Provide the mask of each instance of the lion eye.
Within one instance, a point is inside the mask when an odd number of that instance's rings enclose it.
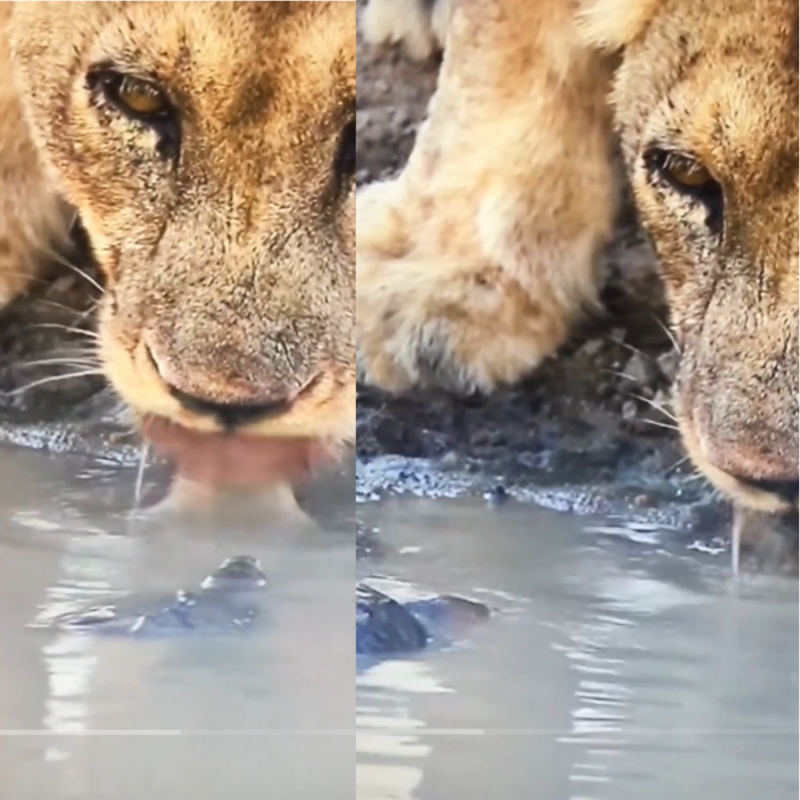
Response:
[[[124,114],[132,118],[145,121],[168,117],[172,110],[169,100],[161,89],[152,82],[113,71],[101,70],[88,74],[90,86],[102,92],[106,100]]]
[[[356,166],[356,130],[355,121],[352,120],[346,124],[341,133],[335,158],[334,169],[338,178],[344,181],[352,177],[355,172]]]
[[[644,165],[653,183],[662,187],[667,186],[692,203],[700,203],[707,209],[706,224],[713,232],[720,232],[724,223],[724,191],[721,184],[699,159],[683,152],[666,150],[657,146],[645,150],[643,157]]]
[[[714,179],[708,169],[703,166],[700,162],[688,157],[674,154],[670,154],[665,160],[662,169],[666,177],[676,185],[690,189],[700,189],[714,183]]]
[[[178,156],[180,149],[180,121],[178,111],[165,92],[153,81],[136,77],[119,72],[104,65],[99,65],[86,73],[86,87],[94,104],[106,112],[113,111],[133,122],[139,127],[145,126],[155,132],[157,136],[155,146],[159,155],[165,158],[173,159]]]
[[[151,83],[125,76],[107,84],[107,89],[115,101],[126,110],[135,114],[143,116],[150,116],[162,114],[168,109],[168,103],[162,92]]]

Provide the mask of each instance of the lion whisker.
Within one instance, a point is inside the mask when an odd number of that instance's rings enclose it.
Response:
[[[94,376],[101,377],[103,374],[100,369],[95,368],[93,369],[82,370],[65,374],[47,377],[32,382],[6,393],[6,396],[13,397],[23,394],[31,389],[48,384],[72,379],[81,377]]]

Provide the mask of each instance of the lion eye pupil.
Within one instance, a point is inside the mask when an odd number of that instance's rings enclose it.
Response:
[[[123,79],[117,93],[119,101],[127,108],[136,113],[145,115],[158,113],[164,110],[166,103],[161,93],[154,87],[146,83],[129,79]]]
[[[711,178],[710,173],[702,165],[684,160],[677,160],[666,165],[668,173],[673,180],[682,185],[690,187],[700,187],[710,182]]]

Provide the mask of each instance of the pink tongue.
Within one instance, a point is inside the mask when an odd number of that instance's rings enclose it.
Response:
[[[143,421],[142,430],[144,438],[151,442],[157,452],[173,462],[181,476],[205,485],[217,487],[262,487],[273,483],[296,482],[304,478],[315,469],[334,459],[333,452],[317,439],[269,439],[253,436],[196,432],[159,417],[148,417]]]

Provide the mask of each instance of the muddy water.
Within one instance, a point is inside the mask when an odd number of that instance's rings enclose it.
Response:
[[[132,525],[125,512],[131,507],[134,472],[24,451],[0,449],[0,728],[0,800],[168,800],[184,796],[197,800],[244,800],[325,798],[349,800],[353,797],[353,633],[352,618],[354,580],[352,494],[345,493],[341,508],[324,507],[326,529],[315,532],[227,518],[161,526]],[[268,578],[262,616],[249,637],[118,641],[56,630],[40,624],[56,613],[130,592],[171,591],[196,583],[224,559],[242,553],[258,557]]]
[[[680,797],[787,800],[798,795],[798,597],[796,581],[748,576],[735,583],[730,579],[729,554],[692,550],[691,543],[642,527],[635,531],[615,522],[541,513],[515,505],[491,509],[476,502],[397,500],[360,506],[359,516],[367,526],[378,528],[384,556],[359,563],[360,574],[390,576],[401,588],[461,592],[495,606],[496,616],[459,646],[421,657],[364,666],[357,678],[357,795],[360,800],[445,800],[449,798],[536,798],[540,800],[673,800]]]

